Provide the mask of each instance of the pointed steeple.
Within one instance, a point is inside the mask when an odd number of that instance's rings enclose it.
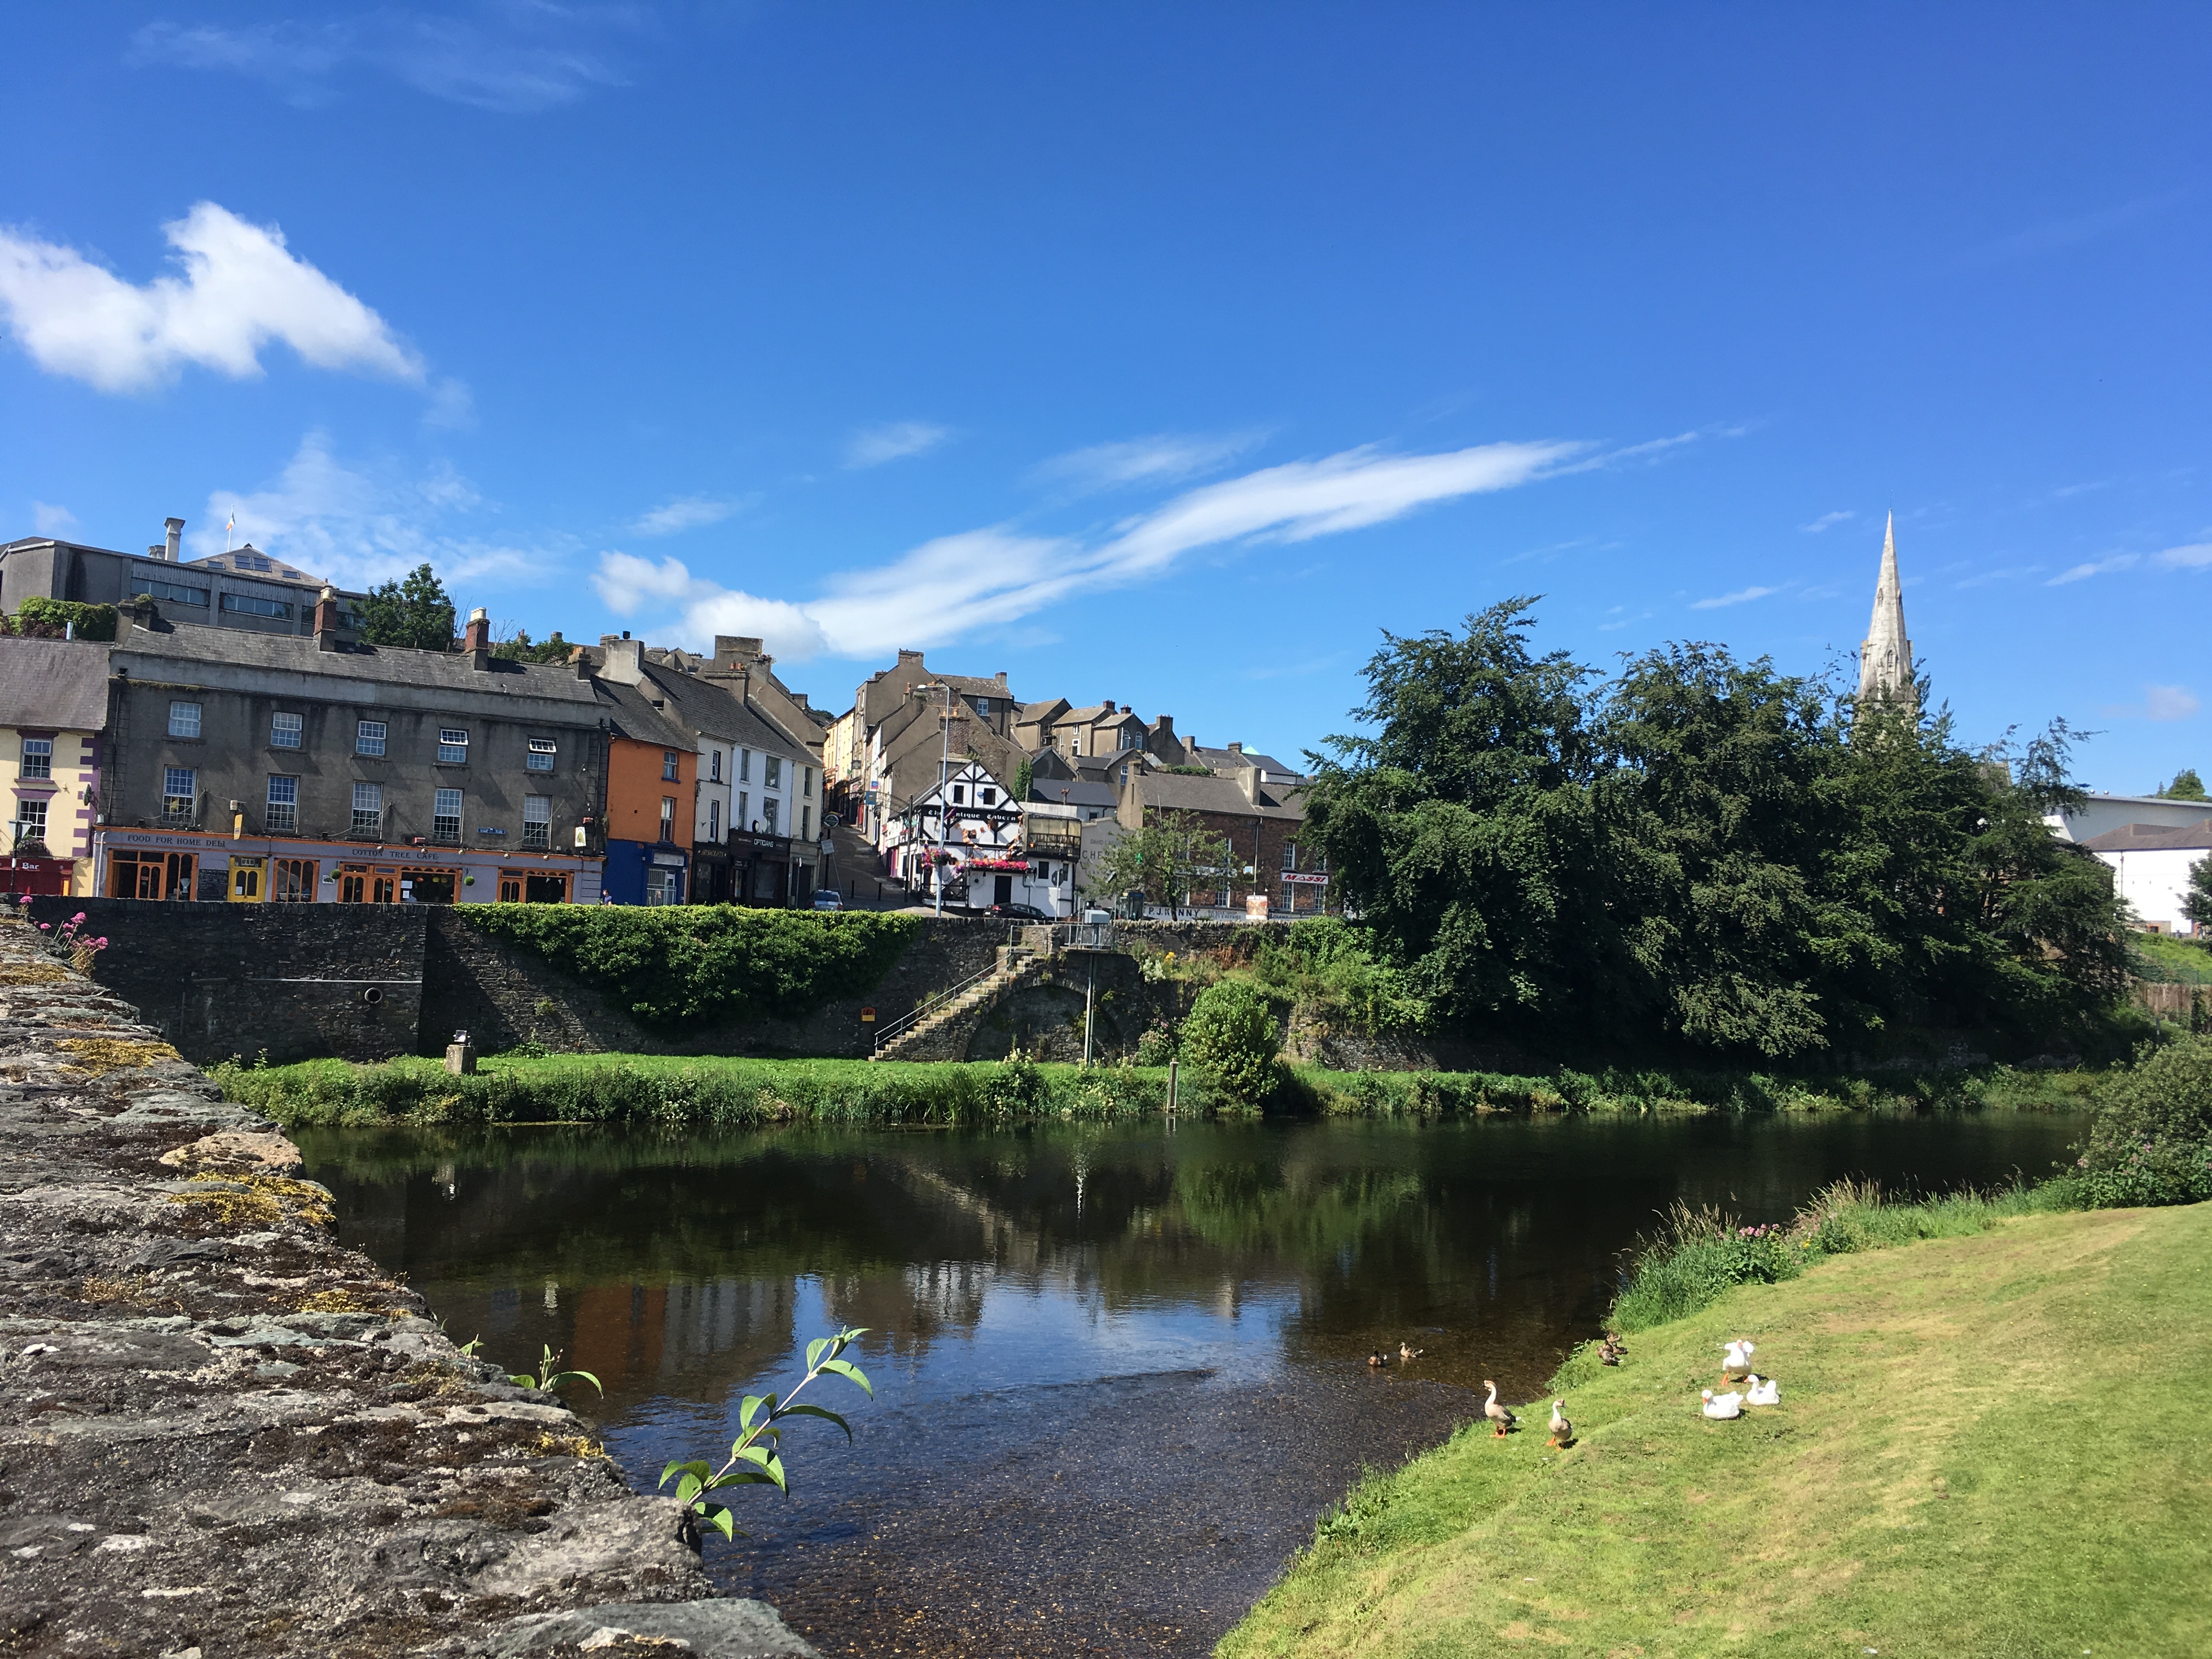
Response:
[[[1893,513],[1886,525],[1884,544],[1869,631],[1860,652],[1859,698],[1913,698],[1913,653],[1905,627],[1895,547]]]

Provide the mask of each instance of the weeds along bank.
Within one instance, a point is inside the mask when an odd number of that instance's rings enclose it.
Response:
[[[288,1125],[367,1125],[391,1121],[532,1121],[727,1125],[804,1121],[957,1124],[1053,1116],[1099,1119],[1163,1114],[1169,1103],[1167,1066],[1079,1066],[1026,1061],[945,1063],[622,1055],[511,1055],[488,1058],[476,1075],[450,1076],[438,1060],[410,1058],[376,1066],[325,1060],[273,1067],[228,1063],[211,1071],[228,1097]],[[1257,1105],[1200,1066],[1178,1067],[1176,1106],[1185,1113],[1319,1113],[1352,1116],[1439,1117],[1489,1112],[1696,1112],[1722,1110],[1912,1110],[1948,1108],[2078,1109],[2096,1083],[2094,1073],[1995,1071],[1899,1079],[1781,1079],[1757,1074],[1343,1073],[1276,1066],[1265,1102]]]

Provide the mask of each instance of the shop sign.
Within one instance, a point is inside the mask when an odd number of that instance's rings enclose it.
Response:
[[[1288,872],[1283,872],[1280,876],[1281,881],[1287,884],[1322,886],[1328,885],[1328,877],[1323,873]]]

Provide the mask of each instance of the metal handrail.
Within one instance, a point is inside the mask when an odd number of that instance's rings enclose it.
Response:
[[[944,1006],[963,992],[982,981],[997,975],[1000,970],[995,961],[991,966],[947,989],[933,994],[898,1019],[881,1028],[875,1035],[871,1053],[879,1052],[884,1043],[931,1013]]]

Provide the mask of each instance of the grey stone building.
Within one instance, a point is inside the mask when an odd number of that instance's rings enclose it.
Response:
[[[462,651],[441,653],[347,644],[339,635],[335,599],[326,589],[307,637],[173,624],[158,605],[127,611],[111,654],[110,713],[100,799],[101,893],[129,897],[360,902],[597,899],[606,775],[606,726],[592,682],[580,666],[523,664],[491,658],[483,611],[471,617]]]
[[[251,546],[187,561],[181,554],[182,518],[167,519],[166,539],[139,556],[46,538],[23,538],[0,545],[0,607],[13,614],[29,596],[124,607],[143,594],[154,597],[167,621],[252,632],[302,635],[313,633],[314,608],[325,582]],[[357,629],[356,616],[363,594],[333,591],[337,600],[339,629],[349,640]]]

